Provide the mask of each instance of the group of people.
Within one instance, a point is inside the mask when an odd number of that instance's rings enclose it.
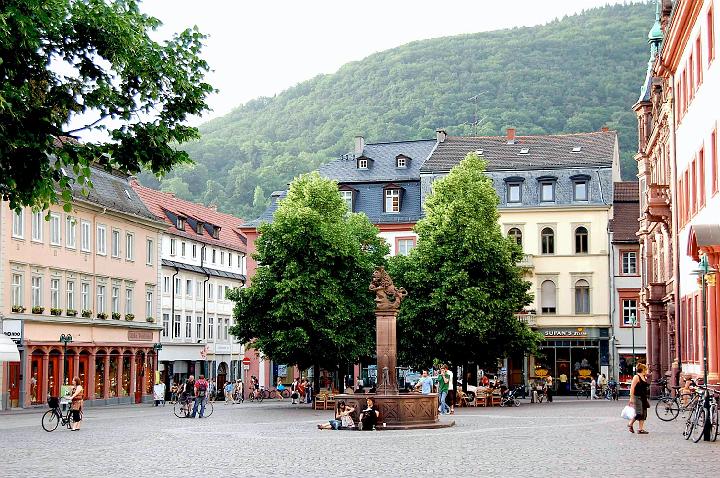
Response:
[[[196,381],[192,374],[188,378],[184,383],[177,385],[173,384],[174,392],[172,387],[171,392],[174,397],[189,407],[190,402],[193,402],[193,407],[189,418],[194,418],[197,416],[203,418],[206,404],[209,399],[214,399],[216,389],[211,387],[211,382],[207,381],[202,373]],[[214,386],[214,381],[212,381],[212,386]]]
[[[318,429],[325,430],[357,429],[362,430],[376,430],[380,413],[378,409],[375,405],[373,397],[366,397],[366,407],[359,413],[359,423],[356,425],[354,418],[355,408],[351,406],[347,405],[345,401],[339,401],[335,409],[335,417],[328,422],[317,424]]]
[[[415,386],[415,389],[426,395],[432,393],[435,386],[437,388],[438,400],[438,411],[442,414],[454,414],[455,394],[455,390],[453,377],[453,373],[446,364],[442,364],[434,375],[430,376],[428,370],[422,370],[421,376]]]

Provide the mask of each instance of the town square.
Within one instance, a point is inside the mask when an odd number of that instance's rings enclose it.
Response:
[[[8,0],[0,10],[0,476],[262,475],[385,476],[447,473],[558,476],[716,475],[720,433],[720,112],[717,0],[582,0],[483,2],[280,1],[277,5],[216,0]]]

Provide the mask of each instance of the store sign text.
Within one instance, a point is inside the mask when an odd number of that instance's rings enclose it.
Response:
[[[566,330],[560,329],[546,330],[543,332],[545,337],[587,337],[588,333],[584,328],[579,328],[572,330]]]

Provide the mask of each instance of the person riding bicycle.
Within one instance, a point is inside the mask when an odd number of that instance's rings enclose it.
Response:
[[[191,418],[195,418],[198,410],[198,404],[200,407],[199,418],[203,418],[209,385],[205,379],[204,375],[200,375],[198,380],[194,384],[194,396],[195,398],[192,412],[190,416]]]

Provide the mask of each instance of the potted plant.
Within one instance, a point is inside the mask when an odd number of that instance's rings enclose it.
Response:
[[[54,316],[60,316],[62,313],[62,309],[58,308],[51,308],[50,310],[50,314]]]
[[[121,314],[118,312],[112,312],[112,314],[111,316],[113,320],[120,320]]]
[[[84,318],[91,318],[94,311],[85,309],[86,310],[82,310],[81,315]]]
[[[38,306],[33,306],[32,309],[32,313],[35,314],[42,314],[44,311],[44,307]]]
[[[70,317],[74,317],[77,316],[77,311],[74,309],[67,309],[66,311],[66,315]]]
[[[12,308],[12,312],[17,313],[24,313],[26,309],[24,306],[18,305],[13,305]]]
[[[155,318],[151,316],[150,316],[146,318],[146,322],[150,323],[154,323],[155,322]]]
[[[125,314],[125,320],[128,321],[133,321],[135,317],[134,314],[130,313],[126,313],[128,314]]]
[[[107,313],[101,312],[97,314],[97,318],[99,319],[103,319],[103,320],[107,319],[108,316]]]

